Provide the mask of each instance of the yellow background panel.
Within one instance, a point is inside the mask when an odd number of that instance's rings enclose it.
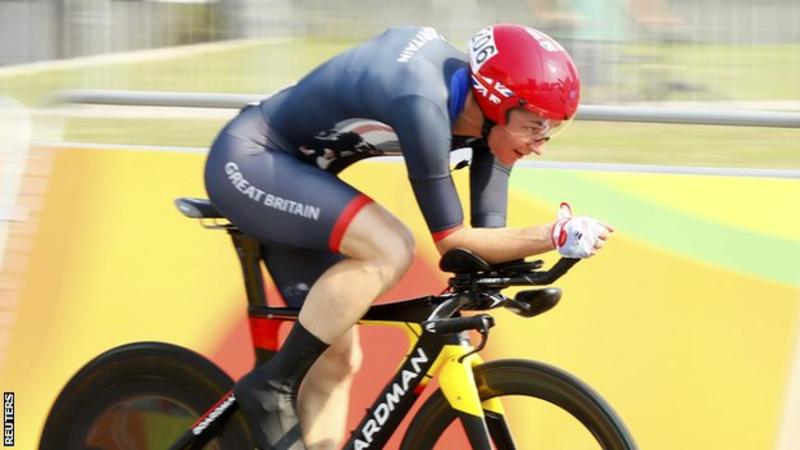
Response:
[[[485,360],[495,357],[532,357],[565,368],[596,388],[623,416],[643,449],[773,449],[785,399],[797,324],[799,298],[797,289],[726,269],[661,249],[656,242],[645,242],[619,230],[601,256],[579,264],[560,284],[566,295],[559,306],[541,317],[525,320],[499,310]],[[202,184],[203,155],[178,153],[57,149],[55,163],[43,206],[36,219],[38,228],[29,261],[5,370],[0,376],[3,389],[17,392],[17,447],[34,449],[50,404],[68,379],[91,358],[115,345],[138,340],[164,340],[207,354],[215,352],[246,312],[239,266],[226,233],[206,230],[180,214],[171,203],[176,196],[205,196]],[[767,195],[782,184],[758,179],[738,185],[723,178],[683,177],[674,184],[661,177],[639,178],[635,174],[595,175],[629,195],[646,195],[654,202],[734,226],[747,215],[768,214],[757,207],[746,211],[736,209],[736,195]],[[404,220],[416,234],[418,253],[434,268],[439,259],[400,165],[378,162],[351,167],[343,176]],[[509,222],[519,226],[550,221],[554,215],[552,202],[512,191]],[[776,228],[761,230],[796,240],[797,231],[778,219]],[[468,198],[466,170],[455,173],[462,198]],[[428,275],[439,280],[443,275],[433,271]]]

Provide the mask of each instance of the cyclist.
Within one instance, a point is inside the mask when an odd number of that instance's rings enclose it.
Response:
[[[562,47],[544,33],[521,25],[503,24],[482,29],[470,40],[468,56],[453,47],[432,27],[396,27],[327,61],[296,84],[242,110],[220,133],[209,152],[205,173],[206,189],[214,205],[243,231],[262,240],[265,263],[287,303],[302,309],[281,350],[265,365],[257,368],[238,381],[233,390],[262,448],[334,448],[344,436],[350,382],[360,363],[360,350],[353,326],[374,300],[400,279],[413,261],[415,242],[408,228],[384,208],[336,176],[345,167],[371,155],[401,154],[416,198],[440,253],[455,247],[467,248],[490,262],[512,260],[557,249],[562,255],[585,258],[600,250],[612,228],[592,218],[572,216],[564,206],[556,222],[523,228],[505,228],[508,178],[513,162],[532,153],[541,154],[547,141],[571,122],[579,101],[580,82],[574,64]],[[473,149],[470,173],[471,226],[465,226],[459,198],[450,175],[449,151],[468,146]]]

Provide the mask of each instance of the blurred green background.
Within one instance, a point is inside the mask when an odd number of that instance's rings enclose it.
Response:
[[[111,89],[266,94],[299,78],[327,58],[393,24],[422,23],[438,27],[457,47],[476,29],[496,21],[510,20],[532,24],[556,36],[572,53],[583,75],[583,103],[652,105],[687,110],[694,107],[800,111],[800,3],[782,0],[693,3],[681,0],[549,0],[494,2],[409,1],[382,5],[353,0],[337,2],[307,1],[96,1],[61,0],[57,2],[0,1],[0,25],[16,25],[16,34],[0,46],[0,94],[31,107],[38,140],[161,146],[206,147],[235,111],[129,107],[68,107],[50,103],[51,95],[63,89]],[[725,167],[800,168],[797,129],[578,122],[551,144],[542,160],[635,163]],[[27,27],[11,20],[11,13],[23,11],[31,17],[40,10],[63,16],[37,19]]]

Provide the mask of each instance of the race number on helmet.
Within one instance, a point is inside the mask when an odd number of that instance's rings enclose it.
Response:
[[[469,42],[469,54],[473,93],[485,117],[498,124],[505,125],[508,110],[515,107],[522,107],[546,119],[565,122],[571,120],[577,109],[580,93],[580,82],[577,70],[571,58],[560,44],[547,35],[533,28],[510,24],[500,24],[485,28],[476,33]]]

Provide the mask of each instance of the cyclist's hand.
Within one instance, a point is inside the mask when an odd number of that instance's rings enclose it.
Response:
[[[587,258],[595,254],[604,245],[609,233],[615,231],[612,227],[593,218],[581,216],[573,217],[569,203],[561,203],[557,220],[551,231],[551,236],[554,245],[562,256],[572,258]]]

